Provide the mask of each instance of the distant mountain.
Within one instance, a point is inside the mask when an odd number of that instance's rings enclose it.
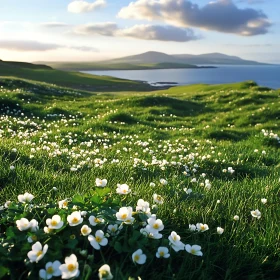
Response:
[[[114,59],[106,61],[103,61],[103,63],[109,63],[107,64],[118,63],[122,63],[141,64],[147,64],[166,63],[183,63],[178,59],[174,57],[174,56],[159,52],[149,51],[151,52],[146,52],[141,54],[123,57],[123,58]]]
[[[46,64],[56,69],[73,71],[114,70],[136,70],[159,69],[167,69],[190,68],[201,68],[196,65],[207,65],[203,67],[211,68],[215,65],[267,65],[267,64],[254,61],[246,60],[236,56],[231,56],[219,53],[212,53],[196,55],[186,54],[179,54],[171,55],[164,53],[152,51],[144,53],[120,58],[102,61],[84,62],[34,62],[38,64]]]
[[[201,64],[208,65],[220,64],[239,65],[266,65],[263,63],[259,63],[259,62],[241,59],[240,57],[235,56],[231,56],[219,53],[212,53],[196,55],[186,54],[180,54],[170,55],[163,53],[159,52],[155,52],[149,51],[151,52],[146,52],[141,54],[114,59],[101,62],[106,64],[119,63],[131,63],[135,64],[160,63],[168,62],[171,63],[179,63],[193,65]]]

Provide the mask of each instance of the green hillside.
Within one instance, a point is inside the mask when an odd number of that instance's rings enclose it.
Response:
[[[106,70],[139,70],[162,69],[169,69],[192,68],[200,68],[194,65],[188,64],[171,62],[153,63],[121,63],[123,62],[115,63],[106,63],[84,62],[77,62],[79,63],[73,62],[74,63],[66,62],[46,62],[47,64],[56,69],[68,70],[75,71],[83,71]]]
[[[66,257],[72,256],[67,268],[70,272],[79,270],[79,279],[109,279],[108,264],[114,279],[142,279],[211,280],[218,279],[237,280],[258,279],[273,280],[280,279],[280,237],[279,233],[280,193],[280,159],[279,116],[280,91],[262,87],[251,81],[236,84],[183,86],[149,92],[125,91],[98,93],[77,90],[44,83],[14,78],[0,78],[0,279],[39,279],[40,269],[47,269],[46,264],[57,261],[64,265]],[[24,75],[46,72],[46,81],[52,76],[49,71],[70,77],[70,73],[51,70],[31,70]],[[73,72],[73,78],[91,79],[85,75],[78,76]],[[43,246],[36,251],[37,241]]]
[[[82,90],[97,91],[107,91],[138,90],[140,91],[150,89],[152,88],[149,85],[134,81],[127,80],[104,76],[98,76],[80,73],[78,72],[71,72],[56,70],[48,66],[42,65],[37,65],[28,63],[14,62],[8,62],[0,61],[0,77],[13,77],[26,79],[54,84],[60,86],[69,87]]]

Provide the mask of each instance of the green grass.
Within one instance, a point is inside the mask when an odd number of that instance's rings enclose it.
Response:
[[[34,203],[44,203],[54,187],[58,189],[55,200],[72,198],[76,195],[90,196],[95,187],[95,178],[107,178],[111,197],[119,197],[114,193],[118,184],[128,183],[132,191],[119,205],[135,207],[139,198],[154,204],[152,197],[155,192],[164,198],[164,203],[158,206],[157,218],[162,220],[165,227],[163,231],[165,240],[172,230],[177,232],[185,244],[197,244],[202,247],[203,257],[192,256],[185,251],[175,252],[171,249],[171,258],[164,260],[153,259],[154,251],[144,251],[150,259],[143,265],[133,265],[130,253],[110,254],[104,248],[104,259],[110,266],[115,279],[126,279],[139,276],[143,279],[199,279],[203,280],[218,279],[236,280],[245,279],[280,280],[280,239],[279,230],[280,196],[279,141],[275,134],[279,134],[279,117],[280,91],[264,88],[251,81],[242,83],[222,85],[197,85],[178,87],[150,92],[110,92],[98,94],[53,86],[48,84],[6,78],[0,80],[0,140],[0,205],[8,200],[17,201],[17,196],[27,191],[35,196]],[[203,233],[191,233],[188,224],[207,223],[210,229]],[[97,275],[97,270],[103,264],[98,255],[92,265],[93,280]],[[262,215],[259,220],[252,217],[250,211],[259,209]],[[127,252],[138,250],[138,244],[131,243]],[[206,179],[210,179],[211,187],[208,191],[203,185]],[[164,177],[169,183],[163,187],[158,181]],[[221,236],[216,233],[217,226],[225,229]],[[183,188],[191,188],[193,192],[188,196]],[[232,174],[223,171],[229,167],[236,171]],[[126,251],[128,244],[123,240],[121,244]],[[233,221],[234,215],[239,215],[240,221]],[[262,198],[267,198],[267,204],[260,203]],[[79,248],[72,248],[72,252],[78,253]],[[190,182],[195,177],[199,183]],[[32,73],[25,70],[26,77]],[[155,182],[155,187],[150,187],[151,182]],[[10,170],[10,166],[15,166],[15,170]],[[188,167],[187,176],[184,165]]]
[[[56,70],[44,65],[37,65],[26,63],[12,62],[8,62],[0,61],[0,77],[12,77],[26,79],[54,84],[60,86],[65,87],[69,87],[81,90],[96,91],[100,91],[104,92],[109,91],[130,91],[134,90],[143,91],[151,90],[150,86],[146,84],[135,81],[128,80],[105,76],[99,76],[81,73],[79,72],[71,72]]]

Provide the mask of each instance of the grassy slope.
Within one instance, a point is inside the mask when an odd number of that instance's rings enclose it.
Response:
[[[122,63],[101,63],[89,62],[91,63],[84,62],[74,63],[76,62],[70,63],[50,62],[46,62],[47,64],[56,69],[69,70],[77,70],[81,71],[100,70],[138,70],[161,69],[169,69],[192,68],[198,68],[197,66],[189,64],[177,63],[154,63],[146,64],[138,63],[140,64]]]
[[[49,83],[54,84],[61,86],[70,87],[83,90],[96,91],[100,90],[105,91],[109,91],[132,90],[146,90],[151,88],[149,86],[139,82],[127,80],[104,76],[97,76],[75,72],[70,72],[51,69],[46,66],[39,66],[31,64],[19,63],[12,63],[4,62],[0,61],[0,77],[14,77]]]
[[[279,194],[279,145],[276,140],[264,137],[260,130],[272,130],[279,135],[279,92],[259,87],[253,82],[225,85],[198,85],[177,87],[162,91],[130,94],[126,93],[95,95],[85,92],[79,95],[75,92],[43,85],[13,80],[2,80],[1,99],[1,115],[10,115],[10,122],[2,120],[1,129],[5,131],[0,144],[1,202],[17,199],[17,195],[26,191],[33,193],[41,202],[52,187],[57,187],[59,198],[71,197],[76,193],[86,194],[94,183],[96,177],[107,178],[113,193],[117,183],[128,183],[137,195],[129,197],[127,203],[134,205],[139,197],[151,202],[152,193],[162,194],[165,200],[157,215],[163,220],[167,232],[174,230],[181,235],[183,241],[192,244],[201,244],[204,255],[202,260],[179,252],[171,263],[156,261],[142,269],[125,266],[121,272],[114,269],[115,279],[126,279],[132,272],[139,273],[143,279],[226,279],[230,280],[249,279],[280,279],[279,222],[280,203]],[[64,147],[68,147],[69,131],[76,140],[72,146],[77,148],[72,152],[79,154],[80,149],[91,151],[97,148],[101,151],[93,158],[120,159],[121,165],[105,165],[102,169],[98,167],[82,168],[77,172],[70,172],[71,166],[80,164],[81,159],[73,157],[49,157],[43,146],[51,146],[50,142],[57,142]],[[179,155],[197,154],[194,162],[198,164],[198,173],[193,173],[189,179],[182,172],[184,168],[168,166],[163,170],[153,165],[133,167],[133,157],[151,161],[152,155],[144,151],[145,147],[135,143],[139,140],[151,143],[147,145],[157,159],[179,160]],[[11,132],[7,132],[7,126],[18,132],[33,128],[13,120],[12,117],[24,119],[16,115],[19,109],[28,117],[35,117],[34,121],[42,126],[38,134],[27,139],[36,144],[20,144],[25,138],[11,137]],[[210,230],[202,234],[191,234],[188,230],[188,224],[198,222],[208,223]],[[212,185],[211,191],[207,191],[198,184],[191,183],[190,179],[195,177],[202,181],[200,175],[205,172]],[[250,211],[257,208],[262,212],[262,219],[255,221],[251,219]],[[184,195],[183,188],[192,188],[196,195],[191,199]],[[222,236],[218,236],[214,231],[218,225],[226,229]],[[165,178],[169,181],[167,187],[158,185],[159,178]],[[40,148],[31,160],[30,153],[31,146]],[[232,175],[223,173],[230,165],[236,172]],[[91,148],[80,143],[93,140]],[[264,197],[268,199],[267,205],[263,205],[259,200]],[[10,165],[16,165],[16,174],[9,170]],[[43,137],[44,128],[53,132]],[[233,215],[240,215],[240,221],[234,222]],[[155,188],[148,187],[151,180],[157,184]],[[113,146],[103,150],[103,142]],[[17,155],[10,152],[15,146],[18,150]],[[117,259],[107,261],[116,265]],[[68,122],[61,121],[62,115]],[[122,149],[131,148],[129,152]],[[44,145],[40,138],[46,141]]]

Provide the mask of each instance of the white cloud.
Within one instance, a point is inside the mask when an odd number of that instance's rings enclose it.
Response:
[[[95,10],[106,6],[106,1],[104,0],[97,0],[91,3],[83,0],[75,0],[68,5],[68,12],[73,13],[83,13],[90,12]]]
[[[36,41],[24,40],[0,40],[0,49],[4,49],[12,51],[16,51],[27,52],[32,51],[30,52],[36,51],[41,52],[59,49],[69,49],[81,51],[96,52],[98,52],[98,49],[92,47],[82,46],[72,46],[62,45],[50,43],[45,43]]]
[[[144,19],[152,21],[155,20],[162,21],[180,27],[188,27],[193,26],[208,30],[213,30],[226,33],[232,33],[245,36],[249,36],[267,33],[271,24],[268,20],[266,15],[261,11],[250,8],[241,9],[234,4],[232,0],[217,0],[209,3],[201,7],[187,0],[138,0],[123,8],[118,12],[118,17],[129,19]]]
[[[193,30],[188,28],[182,29],[184,28],[179,28],[171,26],[149,25],[135,25],[130,28],[124,29],[119,31],[119,32],[121,36],[137,38],[137,39],[150,40],[166,41],[185,42],[193,40],[199,39],[199,37],[195,35]]]
[[[78,26],[74,28],[74,33],[80,35],[89,36],[93,36],[97,35],[115,37],[130,37],[138,39],[147,40],[169,41],[182,42],[199,39],[200,37],[196,35],[192,29],[188,28],[182,28],[166,25],[168,26],[141,24],[143,25],[135,25],[131,27],[127,28],[120,28],[116,23],[112,22],[106,22],[104,23],[92,23]]]
[[[69,27],[69,24],[62,22],[44,22],[39,25],[46,28],[64,28]]]
[[[74,33],[84,35],[96,35],[96,34],[104,36],[115,36],[116,32],[118,29],[118,27],[116,23],[112,22],[105,22],[103,23],[92,23],[78,26],[74,28]]]

